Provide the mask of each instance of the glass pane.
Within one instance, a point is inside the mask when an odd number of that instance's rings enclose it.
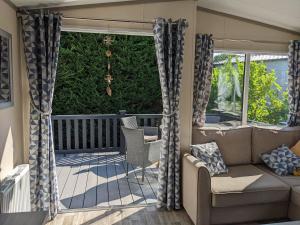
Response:
[[[211,92],[206,114],[206,123],[220,123],[226,125],[240,125],[241,123],[242,108],[243,90],[244,70],[245,54],[236,54],[227,52],[225,53],[214,53],[214,65],[212,79],[212,83]]]
[[[288,78],[287,74],[288,68],[288,55],[257,54],[251,54],[250,71],[249,95],[248,106],[248,121],[254,123],[261,125],[266,125],[270,124],[275,125],[283,125],[287,122],[288,108]]]

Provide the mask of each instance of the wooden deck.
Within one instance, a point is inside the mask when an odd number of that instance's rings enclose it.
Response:
[[[61,209],[72,209],[98,207],[123,206],[139,204],[140,205],[156,203],[156,199],[158,171],[155,164],[146,168],[145,180],[143,184],[141,180],[141,168],[137,168],[130,165],[128,179],[126,176],[126,164],[125,157],[117,152],[107,152],[105,153],[91,153],[71,154],[63,155],[57,154],[56,159],[58,182],[60,197],[60,205]]]

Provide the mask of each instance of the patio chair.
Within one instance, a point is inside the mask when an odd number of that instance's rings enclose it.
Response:
[[[145,167],[150,165],[155,162],[159,161],[160,157],[160,152],[161,140],[151,141],[145,141],[145,131],[143,128],[139,128],[136,123],[132,120],[125,120],[125,123],[122,118],[123,125],[121,128],[125,138],[126,148],[126,160],[127,164],[126,169],[126,175],[128,178],[128,167],[129,163],[138,166],[142,166],[142,182],[144,182]],[[154,129],[148,134],[155,134]]]
[[[131,117],[127,117],[121,118],[122,124],[123,122],[124,127],[132,129],[136,129],[141,128],[144,130],[144,138],[145,142],[154,141],[158,140],[159,135],[159,131],[158,127],[151,127],[147,126],[139,127],[137,121],[136,116],[129,116]]]

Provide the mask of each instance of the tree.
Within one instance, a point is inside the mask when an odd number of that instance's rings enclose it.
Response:
[[[272,124],[278,124],[287,120],[288,110],[288,94],[287,90],[282,90],[281,86],[276,82],[277,78],[274,70],[268,73],[266,65],[264,62],[251,62],[250,67],[250,75],[248,108],[248,119],[261,122]]]
[[[61,43],[58,65],[57,77],[54,94],[53,107],[53,114],[93,114],[116,113],[120,110],[126,110],[130,113],[162,113],[162,103],[159,76],[156,60],[155,50],[153,37],[139,36],[111,35],[114,41],[111,46],[112,56],[111,61],[113,81],[112,82],[112,98],[106,94],[106,88],[107,84],[104,79],[107,73],[107,60],[105,52],[107,48],[103,42],[105,34],[80,33],[70,32],[62,32]]]

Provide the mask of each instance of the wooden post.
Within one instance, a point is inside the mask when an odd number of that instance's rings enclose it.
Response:
[[[119,131],[120,135],[120,154],[126,154],[125,138],[122,131],[121,130],[122,122],[120,121]],[[125,117],[127,113],[126,114],[126,110],[119,110],[119,114],[121,117],[119,118]]]

